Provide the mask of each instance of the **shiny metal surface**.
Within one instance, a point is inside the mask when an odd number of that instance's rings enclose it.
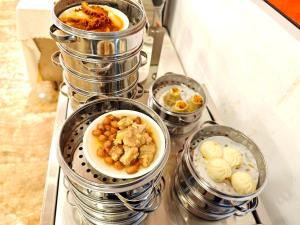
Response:
[[[44,197],[43,204],[41,212],[41,217],[40,224],[43,225],[54,224],[55,218],[55,214],[54,214],[56,207],[57,189],[57,185],[59,181],[59,174],[60,170],[59,166],[57,162],[56,156],[57,138],[59,134],[59,130],[63,122],[67,118],[68,99],[61,94],[60,94],[58,102],[58,107],[57,114],[54,125],[55,129],[54,130],[49,157],[49,165],[47,173],[47,177],[45,187]],[[48,204],[49,201],[52,201],[52,204]]]
[[[103,57],[112,59],[116,56],[125,56],[137,50],[143,41],[143,35],[146,22],[145,14],[140,5],[130,1],[121,0],[117,1],[113,0],[87,0],[87,2],[93,4],[108,5],[121,11],[128,17],[130,25],[128,29],[117,32],[94,32],[77,29],[65,24],[58,19],[59,15],[65,10],[74,6],[80,5],[81,0],[61,0],[56,3],[52,12],[52,19],[54,24],[50,29],[50,33],[53,39],[61,44],[67,50],[83,57],[88,56],[98,59]]]
[[[149,97],[148,104],[155,112],[159,114],[166,124],[170,133],[175,135],[188,133],[194,128],[197,121],[199,121],[206,104],[206,96],[204,91],[200,84],[194,80],[185,76],[172,73],[168,73],[154,81],[152,85],[149,90]],[[157,95],[160,89],[172,85],[178,85],[183,87],[181,88],[189,88],[200,94],[203,97],[204,103],[200,108],[193,112],[176,113],[171,111],[159,103]]]
[[[170,150],[170,145],[168,132],[166,127],[158,115],[153,111],[144,105],[136,101],[130,99],[109,97],[104,99],[92,101],[86,104],[76,111],[65,121],[59,139],[58,161],[65,174],[71,181],[84,188],[105,193],[119,193],[131,191],[153,181],[160,173],[167,161]],[[153,170],[145,175],[135,179],[126,180],[121,182],[117,179],[112,179],[101,180],[84,177],[73,170],[72,163],[73,155],[75,150],[74,147],[80,149],[80,145],[82,141],[82,137],[87,125],[102,114],[110,111],[117,110],[120,109],[127,109],[141,112],[149,116],[154,120],[155,120],[165,134],[165,154],[163,158]],[[98,176],[102,174],[97,173]],[[80,157],[84,159],[84,156]]]
[[[204,123],[200,128],[187,139],[177,168],[173,186],[176,195],[183,206],[185,208],[196,216],[206,219],[213,220],[219,220],[225,218],[234,214],[241,215],[251,212],[257,207],[258,203],[257,197],[264,187],[266,183],[266,164],[263,156],[259,149],[252,140],[240,132],[229,127],[207,123],[207,127]],[[257,190],[253,193],[246,195],[231,195],[221,192],[213,187],[201,177],[197,173],[194,168],[193,161],[193,151],[198,145],[200,141],[213,136],[225,136],[238,143],[245,145],[252,153],[255,158],[258,168],[259,174],[259,178],[257,186]]]
[[[64,91],[62,91],[66,97],[67,97],[70,99],[70,103],[73,110],[75,110],[77,109],[86,103],[87,100],[93,97],[95,98],[98,96],[102,96],[102,94],[95,94],[91,93],[83,92],[73,87],[69,84],[65,84],[68,88],[68,89],[67,93],[64,93]],[[138,99],[143,93],[143,87],[136,83],[137,84],[131,88],[133,89],[128,90],[123,93],[119,94],[115,96],[113,95],[115,97],[122,97],[132,99]]]
[[[137,68],[129,74],[125,76],[116,79],[110,80],[98,81],[100,80],[86,78],[72,72],[68,70],[67,69],[63,64],[63,62],[61,62],[62,65],[64,69],[63,74],[63,78],[65,82],[66,82],[73,87],[80,91],[85,92],[92,94],[98,95],[101,94],[111,96],[109,95],[116,96],[117,96],[129,90],[132,90],[134,86],[136,86],[139,77],[138,68]]]
[[[204,189],[210,192],[219,197],[229,201],[235,201],[239,202],[243,201],[247,201],[259,195],[265,186],[267,179],[267,166],[263,155],[259,148],[251,139],[241,132],[230,127],[219,125],[210,125],[200,129],[191,135],[187,141],[186,140],[185,149],[183,155],[183,162],[185,162],[193,178],[195,178],[196,183],[201,185]],[[194,168],[193,163],[193,156],[192,152],[198,144],[197,140],[198,141],[213,136],[225,136],[232,140],[245,146],[251,152],[255,159],[258,167],[259,177],[257,187],[255,192],[247,195],[232,195],[226,194],[217,190],[210,185],[202,178],[197,174]]]
[[[69,52],[59,45],[61,57],[57,52],[55,58],[51,60],[57,65],[61,65],[60,61],[62,61],[64,65],[68,70],[81,76],[82,77],[99,80],[110,80],[123,77],[135,70],[140,66],[143,66],[147,61],[147,54],[139,49],[131,55],[126,58],[122,59],[117,58],[113,60],[91,60],[84,58],[82,58]]]

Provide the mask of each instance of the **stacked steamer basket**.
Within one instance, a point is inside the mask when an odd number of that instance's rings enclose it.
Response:
[[[197,131],[187,140],[174,176],[172,192],[173,198],[181,203],[181,206],[197,217],[208,220],[218,220],[226,218],[234,214],[237,215],[243,215],[254,210],[258,204],[258,199],[257,197],[264,187],[266,183],[266,164],[263,156],[256,144],[242,133],[229,127],[218,125],[212,125],[202,128]],[[203,175],[199,174],[195,168],[195,151],[199,151],[198,146],[202,141],[216,136],[223,136],[237,143],[244,145],[251,153],[255,159],[259,175],[256,189],[257,190],[250,194],[229,194],[219,190],[205,179]]]
[[[163,122],[157,114],[146,106],[134,100],[125,98],[113,97],[95,100],[84,105],[78,109],[67,119],[62,128],[59,139],[58,161],[64,173],[66,182],[65,186],[68,188],[67,198],[69,203],[76,209],[86,224],[139,224],[147,217],[147,213],[151,212],[158,208],[161,200],[161,194],[164,184],[161,174],[169,156],[170,146],[170,138],[166,127]],[[83,153],[82,143],[84,133],[89,124],[104,113],[113,111],[115,110],[133,110],[145,114],[154,120],[165,135],[165,140],[163,144],[164,153],[162,158],[151,171],[139,177],[130,179],[118,179],[104,175],[94,169],[90,166]]]
[[[143,34],[146,21],[145,13],[139,5],[131,1],[121,0],[117,1],[113,0],[87,0],[86,2],[91,5],[105,5],[120,11],[128,18],[129,23],[128,28],[114,32],[96,32],[78,29],[70,26],[62,22],[59,17],[62,13],[71,8],[80,6],[82,0],[60,0],[55,5],[52,14],[54,24],[50,28],[50,33],[52,37],[57,43],[60,50],[52,55],[52,61],[63,68],[63,74],[64,82],[68,88],[68,93],[64,93],[70,98],[72,105],[76,108],[84,103],[89,97],[102,95],[109,96],[117,96],[129,98],[136,98],[138,94],[142,92],[141,88],[138,84],[138,69],[146,63],[147,55],[141,51],[143,43]]]
[[[201,117],[203,110],[206,105],[206,96],[204,91],[200,84],[191,78],[181,75],[170,73],[168,73],[154,81],[149,91],[148,106],[152,108],[156,113],[158,113],[165,123],[168,129],[171,134],[180,135],[185,134],[193,130],[197,125]],[[174,112],[164,105],[163,98],[167,91],[174,86],[179,87],[182,91],[186,91],[196,93],[202,96],[203,100],[203,104],[199,108],[192,112]]]

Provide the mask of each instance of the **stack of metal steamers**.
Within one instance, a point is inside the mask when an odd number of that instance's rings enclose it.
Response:
[[[61,13],[72,7],[80,5],[82,1],[78,0],[60,0],[55,5],[52,14],[53,24],[50,28],[50,35],[56,41],[59,51],[52,55],[52,62],[57,65],[63,68],[63,79],[68,91],[62,92],[69,97],[72,108],[76,109],[85,103],[87,99],[93,96],[113,96],[124,97],[133,99],[142,94],[142,86],[138,85],[139,74],[137,69],[146,64],[147,56],[145,52],[141,51],[143,44],[143,36],[146,23],[146,17],[142,5],[131,1],[122,0],[118,1],[110,0],[86,0],[90,4],[108,5],[121,11],[128,17],[129,25],[127,29],[116,32],[93,32],[74,28],[65,24],[58,18]]]
[[[54,24],[50,28],[50,33],[60,50],[52,56],[52,61],[63,68],[63,78],[68,90],[68,95],[73,109],[77,109],[64,123],[59,139],[58,160],[64,174],[65,187],[68,189],[67,200],[76,210],[85,224],[125,224],[139,224],[147,217],[147,213],[151,212],[159,207],[161,200],[161,194],[164,184],[161,172],[167,161],[170,149],[170,140],[167,129],[160,117],[145,105],[132,100],[132,98],[136,98],[139,92],[138,80],[139,76],[138,71],[139,67],[145,64],[146,55],[142,50],[144,29],[146,24],[146,17],[142,6],[132,1],[122,0],[86,0],[90,4],[108,5],[123,12],[129,18],[129,28],[118,32],[91,32],[73,28],[61,22],[58,18],[61,13],[70,8],[81,4],[81,0],[60,0],[55,4],[52,15]],[[166,135],[165,155],[162,161],[150,172],[140,177],[132,179],[118,179],[105,176],[92,168],[88,163],[83,155],[82,138],[87,127],[94,119],[106,112],[120,109],[136,110],[146,114],[156,121]],[[86,103],[87,99],[93,96],[102,96],[104,95],[109,97]]]

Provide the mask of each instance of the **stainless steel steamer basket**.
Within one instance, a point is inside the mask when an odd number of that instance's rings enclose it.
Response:
[[[96,60],[85,58],[80,57],[68,51],[58,44],[60,51],[55,52],[52,57],[52,62],[57,65],[61,66],[61,62],[70,71],[81,76],[81,77],[99,80],[110,80],[120,78],[125,76],[129,74],[140,66],[144,66],[147,62],[147,54],[139,49],[127,57],[122,59],[117,57],[113,60]]]
[[[99,81],[82,77],[79,75],[67,70],[67,68],[63,65],[64,70],[63,75],[64,80],[77,89],[83,91],[83,92],[94,93],[98,93],[108,95],[112,95],[116,96],[121,94],[127,91],[127,90],[131,90],[133,86],[135,86],[138,81],[139,76],[138,69],[125,76],[118,79],[113,80]]]
[[[82,187],[87,189],[104,193],[116,193],[120,199],[118,194],[134,190],[154,181],[156,177],[160,174],[166,163],[170,152],[170,137],[167,129],[160,117],[152,110],[143,104],[131,99],[109,97],[105,99],[96,100],[86,104],[73,113],[65,122],[62,127],[59,138],[59,143],[57,155],[58,161],[66,176],[74,183]],[[107,177],[91,168],[87,163],[82,152],[82,137],[87,127],[94,119],[107,112],[120,109],[135,110],[150,116],[159,126],[165,135],[165,154],[161,162],[150,172],[142,176],[135,179],[128,179],[123,180]]]
[[[176,172],[174,186],[176,190],[176,192],[179,192],[185,196],[191,202],[204,212],[219,215],[229,214],[233,214],[236,211],[232,204],[228,206],[223,206],[218,202],[216,198],[214,198],[214,201],[209,201],[205,199],[205,192],[201,192],[193,187],[194,185],[190,183],[189,178],[184,175],[182,168],[182,164],[181,163],[178,167]],[[223,200],[219,198],[220,202],[221,201]]]
[[[218,125],[212,125],[200,129],[190,136],[185,145],[181,160],[178,166],[178,172],[175,177],[176,181],[173,188],[184,207],[195,215],[205,219],[216,220],[224,218],[234,213],[238,215],[242,215],[252,211],[257,207],[258,201],[257,197],[264,187],[266,183],[267,170],[264,158],[261,152],[255,143],[242,133],[229,127]],[[236,142],[244,145],[251,151],[257,163],[259,174],[259,178],[256,191],[254,193],[246,195],[231,195],[221,192],[213,187],[198,174],[194,168],[193,161],[193,155],[194,151],[202,140],[213,136],[225,136]]]
[[[163,120],[165,123],[167,127],[170,134],[175,135],[181,135],[186,134],[190,132],[198,125],[197,121],[193,123],[183,123],[179,125],[177,124],[173,124],[168,121],[164,120]],[[148,106],[154,110],[156,112],[160,110],[153,104],[153,99],[148,98]]]
[[[50,34],[55,41],[60,43],[67,50],[77,55],[84,57],[88,56],[96,59],[105,57],[108,59],[114,59],[115,56],[125,56],[130,54],[139,48],[143,42],[143,30],[146,24],[146,18],[145,13],[141,6],[132,1],[120,0],[87,0],[88,4],[107,5],[123,12],[128,18],[130,23],[128,28],[124,30],[116,32],[95,32],[78,29],[67,25],[58,19],[59,15],[66,10],[72,7],[80,5],[82,1],[80,0],[61,0],[56,3],[52,12],[52,19],[54,24],[50,28]]]
[[[191,78],[181,75],[170,73],[168,73],[154,81],[149,91],[149,102],[156,113],[158,113],[163,120],[168,122],[170,125],[181,126],[185,126],[191,123],[197,122],[200,118],[205,107],[206,103],[206,96],[204,91],[200,84]],[[172,112],[165,107],[159,103],[159,100],[157,95],[161,89],[167,86],[171,86],[173,85],[178,85],[183,87],[187,87],[193,90],[198,93],[203,97],[204,103],[200,108],[193,112],[188,112],[180,113]]]
[[[93,197],[94,196],[89,196],[83,193],[79,190],[73,186],[68,189],[72,191],[73,195],[76,195],[80,201],[89,207],[98,211],[109,212],[122,212],[128,210],[128,208],[119,200],[105,200]],[[139,199],[142,201],[132,204],[132,205],[137,208],[143,208],[146,206],[148,197],[151,197],[155,194],[150,190],[152,189],[148,189],[146,195],[147,196],[143,196],[142,195],[143,199]]]
[[[266,183],[267,169],[266,163],[264,158],[261,152],[256,144],[252,140],[242,133],[230,127],[218,125],[211,125],[206,127],[202,128],[189,137],[189,138],[186,142],[184,153],[183,152],[184,161],[187,165],[191,174],[195,180],[199,184],[206,190],[221,198],[231,201],[241,202],[250,200],[257,196],[263,189]],[[193,152],[196,147],[200,141],[213,136],[224,136],[230,139],[247,147],[247,148],[253,155],[256,161],[259,173],[259,177],[256,192],[246,195],[231,195],[223,193],[217,190],[213,187],[200,176],[196,172],[193,165]]]

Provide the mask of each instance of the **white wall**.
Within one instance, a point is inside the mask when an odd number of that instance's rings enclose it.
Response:
[[[260,147],[266,157],[269,168],[269,177],[268,184],[262,195],[263,202],[266,207],[274,225],[280,225],[287,224],[292,225],[299,224],[300,214],[300,42],[295,38],[300,32],[282,18],[279,14],[259,0],[172,0],[169,10],[173,11],[173,16],[169,17],[169,26],[172,40],[176,47],[187,74],[206,83],[226,124],[241,130],[253,139]]]

